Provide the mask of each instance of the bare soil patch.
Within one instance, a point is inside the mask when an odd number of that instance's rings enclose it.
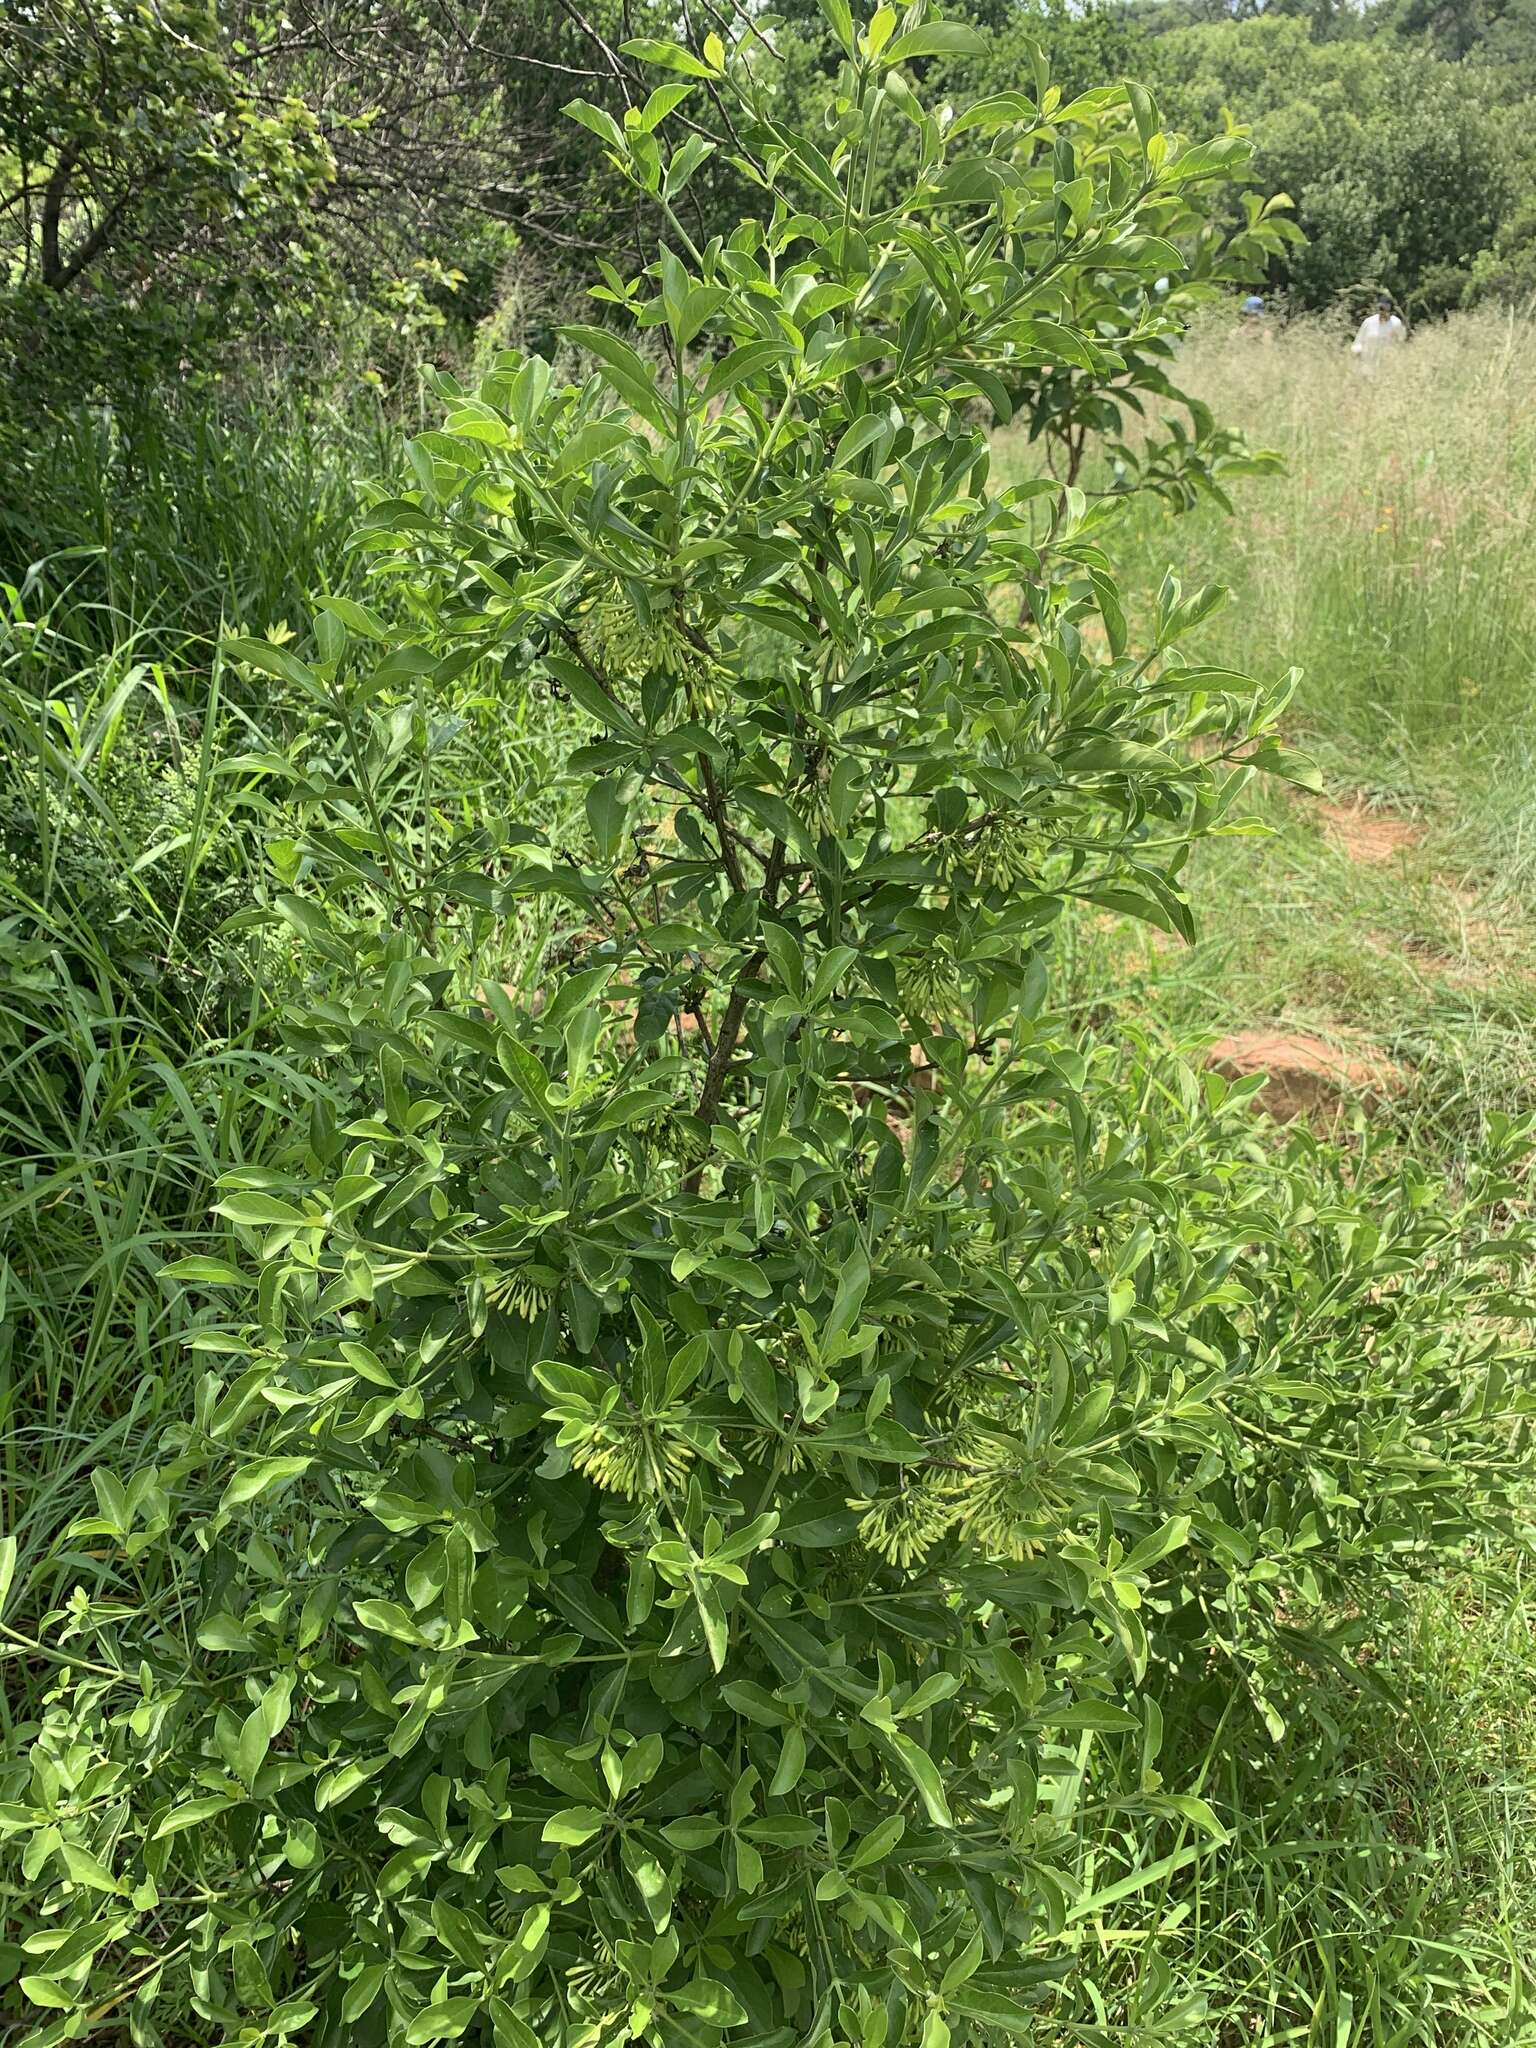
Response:
[[[1357,1095],[1380,1100],[1401,1085],[1403,1076],[1384,1056],[1370,1047],[1345,1047],[1311,1033],[1260,1027],[1228,1035],[1208,1049],[1207,1064],[1234,1081],[1262,1072],[1268,1077],[1257,1099],[1278,1122],[1305,1116],[1309,1121],[1330,1120],[1346,1096]]]
[[[1363,865],[1380,865],[1391,861],[1417,844],[1422,836],[1421,828],[1410,820],[1388,813],[1370,810],[1359,797],[1348,804],[1326,804],[1321,808],[1329,835],[1349,859]]]

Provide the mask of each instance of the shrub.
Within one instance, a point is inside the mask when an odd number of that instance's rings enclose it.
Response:
[[[210,1369],[152,1469],[99,1474],[74,1597],[6,1627],[60,1676],[0,1787],[26,1905],[19,1963],[46,2042],[126,2023],[131,2038],[531,2044],[922,2044],[1035,2037],[1052,2016],[1112,2028],[1178,1991],[1162,1962],[1106,2002],[1078,1963],[1079,1881],[1110,1834],[1140,1845],[1127,1896],[1221,1836],[1218,1816],[1156,1769],[1164,1714],[1184,1697],[1252,1695],[1279,1734],[1340,1601],[1389,1587],[1498,1515],[1520,1446],[1502,1441],[1503,1347],[1468,1318],[1500,1300],[1497,1258],[1462,1258],[1468,1213],[1297,1144],[1277,1161],[1224,1084],[1067,1031],[1050,1006],[1050,928],[1076,905],[1189,929],[1179,870],[1254,772],[1307,773],[1268,733],[1286,695],[1181,662],[1177,642],[1214,600],[1167,586],[1141,651],[1132,652],[1105,550],[1114,510],[1047,479],[994,495],[978,413],[1029,367],[1119,360],[1068,316],[1083,272],[1160,275],[1177,253],[1143,227],[1167,191],[1221,176],[1243,145],[1172,145],[1139,90],[1113,139],[1087,111],[1009,93],[952,121],[924,110],[906,71],[973,32],[881,9],[862,37],[828,0],[847,58],[831,155],[759,104],[755,25],[737,49],[642,47],[672,78],[624,128],[579,110],[668,225],[658,260],[605,295],[662,344],[664,364],[596,327],[579,389],[512,355],[414,446],[412,486],[371,508],[362,538],[411,633],[342,598],[320,609],[311,658],[253,640],[233,652],[331,711],[350,744],[284,873],[330,990],[287,1018],[322,1085],[285,1163],[228,1172],[220,1207],[233,1255],[171,1270],[217,1300],[196,1340]],[[493,660],[570,698],[591,724],[570,765],[582,806],[566,833],[451,806],[429,693]],[[702,145],[657,140],[689,88],[721,96],[763,197],[762,219],[698,250],[675,209]],[[887,124],[915,124],[922,170],[903,206],[873,213],[861,199]],[[1137,1745],[1136,1790],[1100,1812],[1086,1790],[1096,1743]],[[466,985],[490,922],[507,940],[506,977]],[[420,794],[399,831],[376,798],[409,764]]]

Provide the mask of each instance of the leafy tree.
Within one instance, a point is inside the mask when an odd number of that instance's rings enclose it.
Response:
[[[230,60],[211,0],[165,0],[162,5],[108,6],[101,0],[18,0],[0,48],[0,248],[14,347],[29,358],[60,336],[78,336],[84,314],[54,314],[58,299],[90,300],[111,310],[114,344],[143,356],[159,334],[161,306],[204,303],[208,329],[239,321],[232,301],[243,294],[248,320],[302,233],[312,205],[333,177],[333,158],[313,112],[300,98],[259,93]],[[40,369],[31,359],[14,384],[22,393]],[[187,345],[184,327],[170,345]]]
[[[1497,1258],[1458,1256],[1468,1219],[1419,1184],[1252,1143],[1240,1094],[1069,1028],[1051,1008],[1050,929],[1072,905],[1189,929],[1179,869],[1254,772],[1308,773],[1269,733],[1285,696],[1182,661],[1178,643],[1217,600],[1169,586],[1133,650],[1106,552],[1117,512],[1049,478],[995,492],[984,425],[993,388],[1072,356],[1112,380],[1118,351],[1071,317],[1083,271],[1154,277],[1173,257],[1149,227],[1173,195],[1223,177],[1237,151],[1172,145],[1142,93],[1080,161],[1071,108],[1013,93],[941,118],[912,83],[921,60],[974,48],[974,30],[883,6],[862,31],[830,0],[845,108],[831,143],[787,124],[763,79],[760,34],[629,47],[663,79],[631,121],[574,109],[665,237],[644,271],[605,282],[615,327],[569,333],[594,366],[579,385],[514,351],[414,444],[409,487],[372,505],[361,537],[403,630],[350,599],[321,601],[309,656],[251,639],[229,653],[316,708],[317,743],[296,759],[275,913],[308,941],[316,991],[287,1005],[288,1062],[309,1068],[312,1112],[283,1162],[226,1176],[222,1242],[167,1277],[208,1291],[203,1382],[151,1468],[96,1474],[97,1510],[75,1524],[83,1584],[57,1613],[9,1618],[9,1639],[61,1668],[43,1721],[17,1732],[0,1792],[37,2043],[97,2029],[322,2042],[914,2046],[1031,2037],[1047,2012],[1135,2028],[1178,1992],[1160,1963],[1104,1994],[1079,1977],[1077,1831],[1098,1863],[1131,1842],[1133,1891],[1219,1818],[1158,1770],[1164,1702],[1253,1700],[1279,1735],[1330,1650],[1323,1619],[1494,1520],[1512,1477],[1500,1337],[1464,1334],[1469,1305],[1499,1305]],[[435,782],[446,718],[503,673],[533,677],[585,718],[570,830],[465,814]],[[684,109],[706,91],[730,113],[758,215],[699,246],[679,206],[708,149]],[[918,166],[899,204],[872,199],[891,132],[911,124]],[[1131,1793],[1078,1795],[1098,1743],[1125,1743]],[[456,957],[499,963],[481,987],[454,977]]]
[[[1032,0],[1030,5],[1014,2],[996,9],[997,19],[980,23],[991,31],[985,52],[963,62],[968,91],[978,95],[1009,89],[1033,77],[1035,49],[1045,52],[1051,78],[1068,101],[1114,77],[1143,75],[1151,38],[1128,6],[1113,0],[1093,0],[1085,6],[1067,6],[1056,0]]]
[[[1441,312],[1459,301],[1480,251],[1490,247],[1519,187],[1517,120],[1482,78],[1382,36],[1319,43],[1301,19],[1265,18],[1177,31],[1157,40],[1153,67],[1162,93],[1184,122],[1199,128],[1229,113],[1251,130],[1259,189],[1292,198],[1305,237],[1271,260],[1271,279],[1304,308],[1326,307],[1337,298],[1384,286],[1423,312]]]
[[[208,0],[170,0],[156,7],[107,8],[95,0],[24,0],[14,13],[0,68],[0,140],[10,157],[3,199],[13,274],[61,294],[115,264],[143,286],[164,268],[196,260],[214,237],[257,232],[274,217],[283,232],[331,171],[312,111],[294,98],[266,108],[246,89],[219,47],[217,18]]]
[[[1238,135],[1226,135],[1201,146],[1208,172],[1228,175],[1213,191],[1211,178],[1192,178],[1147,199],[1137,222],[1145,239],[1130,263],[1110,258],[1098,265],[1084,265],[1060,285],[1066,326],[1094,336],[1100,347],[1092,354],[1067,348],[1044,371],[1034,365],[993,391],[993,403],[1008,418],[1017,404],[1031,439],[1043,443],[1052,473],[1075,485],[1089,450],[1108,456],[1117,490],[1152,489],[1179,510],[1208,493],[1230,511],[1222,480],[1274,469],[1273,455],[1251,455],[1239,436],[1218,425],[1206,406],[1173,380],[1177,339],[1195,313],[1255,278],[1303,238],[1287,216],[1288,199],[1230,190],[1245,170],[1250,145]],[[1062,105],[1038,50],[1033,61],[1036,94],[1058,114],[1059,169],[1069,182],[1113,161],[1124,141],[1124,110],[1128,97],[1141,132],[1150,135],[1159,117],[1144,88],[1092,88]],[[1167,267],[1156,277],[1147,275],[1146,254],[1160,255]],[[1239,225],[1230,228],[1221,216],[1235,203]],[[1020,96],[1003,94],[990,104],[1007,104]],[[1142,431],[1127,437],[1133,419]]]
[[[187,0],[119,8],[105,0],[20,0],[16,32],[0,48],[0,331],[17,408],[95,395],[132,399],[158,369],[184,381],[260,355],[283,370],[332,369],[339,355],[392,370],[429,323],[463,332],[496,307],[504,271],[521,244],[533,250],[545,301],[569,300],[572,263],[616,248],[634,233],[634,210],[605,177],[582,133],[558,115],[574,86],[618,114],[645,93],[635,65],[618,51],[621,14],[633,34],[647,26],[648,7],[599,1],[584,12],[495,0],[469,22],[443,0],[309,0],[288,10],[260,0]]]

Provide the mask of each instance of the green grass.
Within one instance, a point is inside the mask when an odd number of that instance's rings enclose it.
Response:
[[[1532,633],[1536,626],[1536,527],[1530,492],[1536,473],[1536,400],[1526,373],[1529,326],[1491,312],[1427,330],[1375,377],[1360,377],[1335,333],[1303,324],[1267,342],[1214,323],[1186,344],[1182,373],[1223,419],[1286,457],[1286,476],[1240,486],[1239,517],[1229,521],[1213,508],[1170,526],[1149,506],[1136,524],[1128,567],[1153,588],[1170,560],[1189,583],[1215,581],[1232,587],[1235,602],[1204,634],[1202,650],[1266,674],[1298,664],[1307,672],[1295,722],[1333,765],[1402,798],[1430,796],[1448,759],[1497,752],[1522,735],[1530,707]]]
[[[259,995],[221,974],[217,924],[248,897],[260,846],[246,824],[235,781],[219,775],[214,740],[230,731],[216,707],[178,705],[159,666],[141,659],[138,639],[77,668],[63,665],[73,648],[45,613],[0,642],[0,753],[5,761],[0,857],[0,1524],[17,1539],[26,1610],[38,1615],[95,1576],[89,1547],[71,1540],[68,1527],[92,1502],[91,1472],[106,1466],[129,1472],[154,1459],[161,1432],[185,1411],[196,1372],[187,1299],[163,1280],[162,1268],[205,1236],[214,1177],[229,1160],[258,1161],[273,1134],[283,1132],[315,1085],[270,1043]],[[2,1731],[34,1713],[51,1665],[29,1659],[6,1664]],[[51,693],[32,692],[44,666]]]
[[[285,1046],[279,1013],[295,972],[291,933],[278,924],[238,929],[283,886],[269,862],[274,845],[300,832],[309,764],[332,802],[346,804],[345,738],[265,679],[243,680],[214,657],[213,636],[251,591],[250,629],[306,618],[293,579],[334,586],[347,572],[342,546],[360,503],[345,467],[364,442],[342,434],[316,458],[259,441],[248,452],[250,485],[297,496],[309,552],[280,545],[280,501],[261,514],[239,504],[240,439],[228,436],[159,611],[134,624],[124,611],[165,566],[163,556],[123,557],[135,579],[104,607],[82,597],[57,551],[11,589],[0,617],[0,1532],[17,1537],[24,1608],[40,1614],[94,1576],[90,1555],[67,1532],[90,1502],[93,1466],[129,1473],[165,1454],[163,1437],[189,1409],[198,1372],[191,1295],[163,1278],[166,1263],[222,1245],[212,1210],[217,1176],[233,1165],[259,1166],[324,1092],[324,1075]],[[510,804],[548,821],[569,737],[553,706],[531,727],[520,678],[469,672],[441,706],[430,781],[404,772],[390,792],[396,824],[451,864],[453,836]],[[76,514],[168,536],[172,511],[133,499],[135,471],[103,472],[82,459]],[[488,917],[477,928],[477,951],[451,963],[465,983],[517,975],[529,938]],[[0,1734],[35,1710],[49,1666],[6,1663]],[[174,457],[184,464],[219,431],[204,419]],[[89,560],[91,577],[116,574],[112,555]]]
[[[1416,820],[1417,840],[1379,862],[1356,859],[1321,803],[1265,792],[1253,808],[1273,836],[1233,839],[1203,850],[1191,885],[1201,937],[1192,950],[1122,928],[1081,927],[1073,934],[1072,982],[1080,1002],[1100,1001],[1106,984],[1127,980],[1127,994],[1180,1034],[1211,1036],[1269,1027],[1314,1033],[1391,1075],[1392,1086],[1383,1110],[1417,1153],[1453,1171],[1482,1144],[1490,1110],[1510,1113],[1536,1106],[1536,939],[1528,903],[1465,858],[1474,814],[1470,782],[1450,799],[1458,807]]]
[[[130,644],[139,656],[206,668],[210,638],[237,625],[256,632],[301,616],[308,593],[346,588],[354,578],[343,545],[355,519],[357,478],[390,470],[398,459],[399,435],[365,393],[348,407],[277,388],[236,395],[216,405],[198,393],[136,413],[88,408],[5,447],[6,489],[0,496],[0,586],[13,586],[12,615],[40,619],[79,658],[119,658]]]
[[[1190,653],[1271,681],[1296,664],[1305,673],[1287,719],[1287,737],[1317,758],[1328,786],[1325,803],[1269,787],[1256,790],[1246,820],[1269,833],[1207,844],[1190,879],[1202,940],[1193,950],[1155,945],[1127,928],[1082,927],[1074,936],[1073,991],[1089,1007],[1115,985],[1181,1035],[1217,1036],[1259,1026],[1312,1032],[1386,1060],[1399,1076],[1388,1111],[1416,1150],[1452,1171],[1482,1142],[1488,1112],[1536,1105],[1536,620],[1536,402],[1524,373],[1530,328],[1492,312],[1427,331],[1376,377],[1360,377],[1336,334],[1302,325],[1265,341],[1216,321],[1186,345],[1183,375],[1223,420],[1286,457],[1285,476],[1240,485],[1235,518],[1211,504],[1175,519],[1153,504],[1134,507],[1120,533],[1134,628],[1170,566],[1187,587],[1219,582],[1232,598],[1190,641]],[[1329,805],[1402,822],[1407,844],[1380,862],[1353,859],[1329,815]],[[1011,440],[1004,456],[1022,466],[1029,457]]]
[[[1164,1703],[1174,1740],[1163,1751],[1170,1782],[1198,1785],[1229,1833],[1224,1846],[1196,1857],[1188,1838],[1146,1869],[1084,1825],[1084,1888],[1109,1903],[1082,1916],[1080,1940],[1105,2009],[1104,2031],[1060,2038],[1234,2048],[1409,2048],[1528,2048],[1536,2039],[1529,1970],[1531,1829],[1536,1826],[1536,1699],[1529,1682],[1534,1611],[1521,1584],[1480,1575],[1428,1588],[1402,1626],[1381,1631],[1349,1677],[1319,1669],[1311,1725],[1292,1729],[1281,1751],[1240,1706],[1209,1727],[1205,1701]]]
[[[1081,920],[1067,936],[1068,989],[1085,1017],[1120,1012],[1191,1043],[1257,1027],[1311,1032],[1386,1064],[1395,1080],[1383,1103],[1340,1102],[1337,1113],[1386,1119],[1395,1143],[1453,1179],[1478,1152],[1491,1115],[1536,1107],[1536,400],[1526,375],[1531,328],[1492,313],[1427,332],[1378,378],[1360,379],[1336,335],[1301,327],[1265,343],[1216,323],[1187,346],[1184,375],[1223,420],[1286,456],[1286,475],[1239,486],[1235,519],[1208,505],[1178,519],[1141,505],[1119,538],[1144,616],[1169,567],[1185,584],[1224,583],[1232,599],[1192,640],[1191,654],[1271,680],[1296,663],[1306,672],[1287,718],[1287,737],[1317,758],[1328,786],[1324,800],[1259,785],[1243,821],[1262,830],[1202,847],[1189,880],[1201,938],[1192,949],[1123,922]],[[1257,1723],[1186,1757],[1233,1837],[1229,1849],[1172,1881],[1158,1908],[1105,1930],[1106,1982],[1126,1982],[1125,1945],[1162,1956],[1192,2007],[1178,2041],[1362,2048],[1536,2043],[1536,1620],[1519,1547],[1430,1587],[1349,1681],[1319,1676],[1320,1724],[1275,1760]],[[1335,812],[1359,809],[1403,827],[1386,857],[1361,861]],[[1002,459],[1030,467],[1030,454],[1008,438]]]

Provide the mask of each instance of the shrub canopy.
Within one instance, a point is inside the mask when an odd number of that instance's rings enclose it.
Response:
[[[1129,914],[1186,934],[1180,868],[1256,772],[1309,773],[1269,734],[1287,693],[1183,662],[1178,643],[1216,599],[1169,586],[1133,643],[1107,556],[1115,506],[1048,477],[993,490],[985,426],[1014,388],[1073,365],[1090,397],[1176,320],[1158,289],[1244,145],[1173,141],[1139,87],[1003,93],[955,118],[924,106],[916,79],[972,32],[882,8],[862,33],[828,0],[845,61],[826,133],[784,127],[759,89],[755,43],[640,47],[664,81],[624,125],[576,108],[663,230],[655,260],[602,288],[613,324],[572,333],[595,367],[580,386],[511,355],[414,445],[412,481],[364,521],[384,603],[321,600],[309,653],[241,639],[231,657],[316,708],[318,739],[291,764],[296,831],[272,852],[314,972],[281,1024],[313,1093],[286,1163],[225,1176],[221,1243],[168,1275],[209,1292],[199,1393],[151,1467],[96,1476],[99,1512],[76,1523],[81,1590],[61,1611],[12,1624],[60,1676],[1,1786],[39,2044],[108,2030],[255,2041],[897,2045],[1035,2038],[1046,2013],[1120,2025],[1177,1994],[1161,1963],[1138,1975],[1108,2018],[1072,1929],[1106,1904],[1082,1884],[1080,1829],[1128,1859],[1131,1893],[1222,1830],[1198,1795],[1159,1775],[1160,1692],[1255,1703],[1279,1734],[1323,1603],[1441,1551],[1500,1505],[1498,1345],[1463,1331],[1486,1283],[1429,1189],[1337,1175],[1305,1141],[1277,1161],[1224,1085],[1077,1027],[1052,1006],[1051,934],[1066,914]],[[458,807],[436,775],[475,678],[503,667],[567,702],[586,727],[568,765],[583,794],[568,833]],[[727,239],[694,246],[677,206],[705,147],[686,126],[690,93],[719,100],[761,209]],[[890,133],[916,137],[915,181],[898,205],[870,202]],[[1136,1759],[1110,1792],[1094,1776],[1105,1749]]]

